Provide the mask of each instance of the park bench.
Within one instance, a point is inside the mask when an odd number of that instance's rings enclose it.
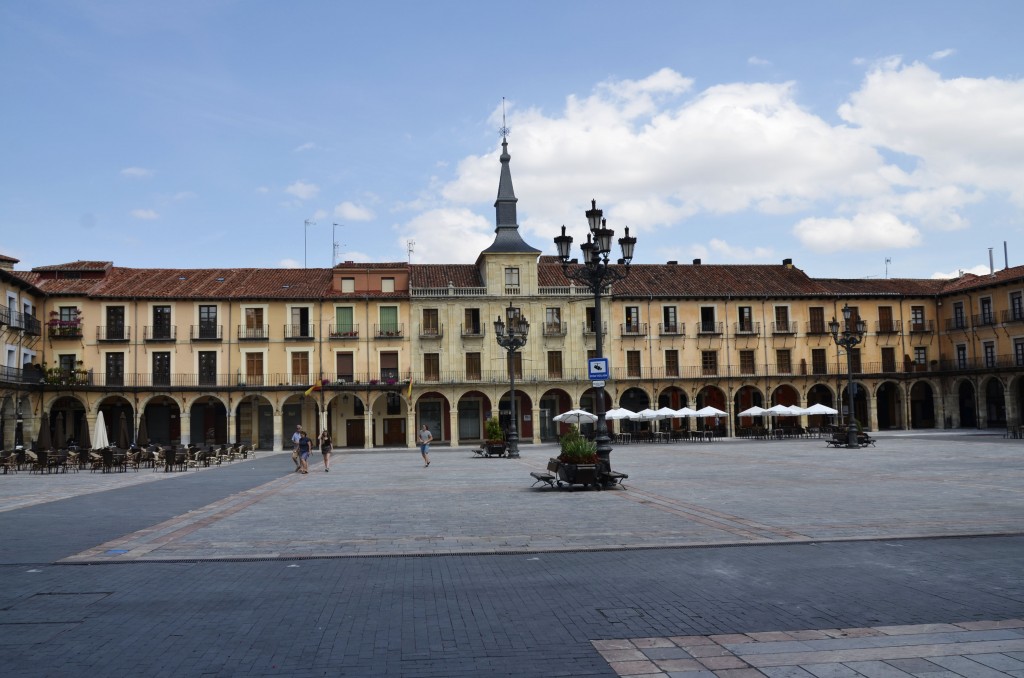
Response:
[[[626,489],[623,481],[629,478],[628,474],[614,471],[605,471],[600,474],[602,482],[606,485],[613,485],[617,484]]]
[[[557,477],[549,471],[532,471],[530,474],[535,480],[532,486],[535,486],[539,483],[544,483],[550,487],[554,487],[557,481]]]

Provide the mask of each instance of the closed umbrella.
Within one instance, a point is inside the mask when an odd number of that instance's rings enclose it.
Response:
[[[122,411],[119,418],[118,444],[117,446],[121,449],[129,449],[129,436],[126,414]]]
[[[102,449],[110,446],[110,444],[104,415],[101,410],[97,415],[95,426],[95,434],[93,437],[95,438],[94,449]]]
[[[593,423],[597,421],[597,416],[589,412],[574,409],[555,416],[554,421],[579,425],[582,423]]]
[[[66,447],[65,425],[65,421],[63,413],[59,412],[56,416],[55,431],[53,442],[54,448],[58,450],[62,449]]]
[[[46,451],[52,449],[51,437],[49,427],[49,418],[48,414],[44,412],[40,419],[40,429],[35,448],[36,451]]]
[[[140,447],[148,446],[149,440],[145,414],[143,412],[136,438],[136,445]]]
[[[89,450],[92,445],[88,425],[87,416],[83,413],[79,427],[78,440],[78,445],[81,450]]]

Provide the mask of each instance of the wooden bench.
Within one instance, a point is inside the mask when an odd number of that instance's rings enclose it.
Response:
[[[842,437],[834,436],[826,441],[828,447],[846,447],[849,439],[845,436]]]
[[[858,436],[858,442],[861,447],[866,447],[868,446],[875,447],[876,439],[871,437],[866,434],[862,434]]]
[[[623,481],[629,478],[628,474],[612,471],[609,471],[601,473],[601,479],[604,484],[609,485],[613,485],[617,484],[626,489]]]
[[[539,483],[544,483],[550,487],[555,487],[558,478],[549,471],[534,471],[529,474],[536,479],[531,487],[535,486]]]

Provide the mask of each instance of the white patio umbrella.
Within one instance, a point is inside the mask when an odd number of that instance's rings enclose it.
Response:
[[[714,407],[709,405],[701,409],[696,412],[696,416],[701,417],[706,417],[727,416],[727,413]]]
[[[768,408],[764,413],[769,416],[794,416],[794,413],[789,408],[789,406],[778,404]]]
[[[697,411],[685,406],[675,411],[677,417],[697,417]]]
[[[803,414],[810,415],[833,415],[838,414],[838,410],[823,404],[817,403],[803,410]]]
[[[767,411],[766,409],[758,406],[753,406],[741,412],[736,416],[742,417],[746,417],[763,416]]]
[[[625,408],[613,408],[605,413],[606,420],[617,420],[630,418],[636,413]]]
[[[679,413],[675,410],[668,407],[662,407],[655,411],[655,413],[666,419],[679,418],[684,415],[677,414]]]
[[[100,411],[97,416],[95,427],[95,432],[93,436],[93,449],[102,449],[110,446],[110,444],[105,423],[104,415],[102,411]]]
[[[654,410],[646,408],[630,416],[629,419],[637,421],[652,421],[662,419],[664,417]]]
[[[597,416],[589,412],[581,410],[571,410],[555,416],[552,420],[560,422],[576,424],[578,426],[582,423],[593,423],[597,421]]]

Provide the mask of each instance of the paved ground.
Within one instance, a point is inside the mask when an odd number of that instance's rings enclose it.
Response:
[[[431,468],[423,468],[415,449],[335,454],[330,473],[292,474],[289,456],[280,453],[187,473],[20,475],[0,477],[0,663],[10,675],[208,675],[599,676],[629,675],[744,676],[1024,676],[1024,445],[989,435],[882,435],[879,447],[853,451],[826,448],[823,441],[691,443],[617,448],[613,466],[630,474],[626,490],[572,492],[530,487],[529,471],[544,468],[553,446],[524,446],[522,460],[476,458],[466,449],[435,448]]]

